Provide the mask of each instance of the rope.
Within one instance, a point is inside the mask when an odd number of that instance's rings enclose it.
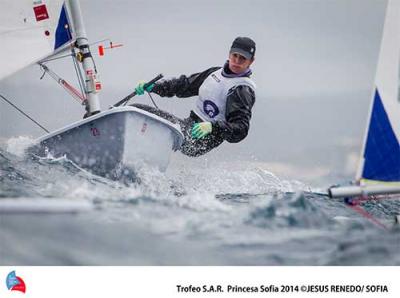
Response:
[[[346,198],[345,201],[346,206],[347,206],[359,214],[372,222],[376,225],[386,230],[390,230],[389,227],[384,224],[377,219],[375,217],[360,206],[360,203],[366,201],[370,200],[369,198],[361,197],[360,198],[354,199]],[[383,199],[384,198],[379,198],[381,199]],[[374,198],[377,199],[379,199],[378,198]]]
[[[153,98],[150,93],[151,92],[147,92],[154,106],[158,109],[160,108],[158,107],[153,99]]]
[[[159,108],[156,104],[153,98],[150,93],[151,92],[148,92],[146,91],[150,98],[155,108],[159,109]],[[124,106],[128,105],[127,104],[131,99],[130,97],[129,99],[125,101],[122,105]]]
[[[73,54],[72,58],[74,67],[77,77],[78,82],[82,96],[86,94],[85,88],[83,83],[84,81],[83,77],[78,64],[75,58],[75,50],[76,49],[72,48],[72,52]]]
[[[16,106],[11,102],[4,97],[4,96],[0,94],[0,97],[9,104],[22,114],[29,119],[38,126],[46,132],[49,133],[49,131],[28,115]]]
[[[73,62],[74,67],[77,77],[78,82],[80,89],[81,94],[85,96],[86,95],[86,91],[84,83],[84,79],[82,75],[81,69],[79,67],[76,57],[76,53],[75,48],[73,44],[71,44],[71,51],[72,55],[71,55]],[[69,39],[72,40],[73,38],[70,30],[67,30],[68,36],[69,34]]]

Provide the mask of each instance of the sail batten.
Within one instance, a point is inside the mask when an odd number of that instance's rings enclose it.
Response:
[[[0,48],[0,80],[15,73],[23,68],[46,58],[64,49],[74,41],[73,29],[69,21],[67,10],[63,0],[42,0],[38,1],[24,0],[3,0],[0,12],[0,37],[2,45]]]

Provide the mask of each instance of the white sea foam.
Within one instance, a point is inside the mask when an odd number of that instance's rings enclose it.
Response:
[[[19,137],[14,137],[7,140],[6,141],[6,151],[17,156],[22,157],[25,153],[25,151],[27,148],[35,143],[35,139],[29,136],[17,136]]]
[[[218,166],[213,168],[184,168],[177,173],[172,174],[172,179],[176,181],[179,185],[183,185],[186,191],[199,192],[206,192],[216,194],[236,193],[259,194],[278,192],[294,192],[300,190],[309,190],[308,186],[298,181],[293,181],[282,179],[270,171],[257,167],[250,167],[243,169],[234,169],[222,166]]]
[[[338,259],[349,255],[347,251],[339,248],[347,246],[347,239],[361,234],[354,242],[372,250],[355,260],[352,253],[350,264],[381,264],[382,254],[395,253],[399,243],[392,242],[393,236],[371,230],[370,224],[340,204],[312,194],[303,197],[301,190],[308,187],[302,183],[284,178],[260,164],[245,163],[237,164],[214,164],[210,167],[204,166],[179,166],[165,174],[151,168],[140,172],[140,183],[126,184],[109,180],[78,169],[67,158],[19,159],[16,155],[3,152],[3,157],[0,164],[5,172],[2,191],[3,197],[16,197],[12,207],[17,206],[17,211],[30,213],[22,222],[10,215],[2,232],[7,234],[4,243],[12,243],[19,247],[31,247],[30,231],[22,237],[13,230],[16,224],[19,232],[24,231],[27,223],[35,229],[36,251],[46,248],[49,255],[62,256],[49,261],[38,259],[37,255],[30,256],[37,264],[42,262],[69,264],[99,264],[121,262],[125,264],[149,263],[162,264],[188,264],[189,257],[194,257],[195,264],[284,264],[316,264],[347,263]],[[58,205],[35,204],[36,200],[29,206],[17,204],[21,197],[48,199]],[[177,243],[175,256],[168,255],[169,260],[165,259],[167,249],[159,245],[164,243]],[[66,213],[61,216],[35,216],[32,212],[50,212]],[[385,237],[378,242],[383,248],[382,253],[375,253],[376,237]],[[82,207],[94,211],[70,216],[69,211],[82,212]],[[217,261],[209,261],[214,252],[218,255]],[[356,233],[348,234],[348,225],[354,228]],[[58,204],[58,199],[66,200],[67,206]],[[199,256],[193,249],[198,249],[206,253]],[[69,258],[65,258],[66,247],[71,254]],[[15,260],[24,255],[19,250]],[[381,209],[377,208],[376,212],[384,217]],[[183,248],[186,244],[189,248],[188,254]],[[368,232],[369,238],[361,240]],[[29,238],[29,244],[23,242]]]

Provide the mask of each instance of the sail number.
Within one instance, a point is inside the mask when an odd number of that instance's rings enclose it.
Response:
[[[100,136],[100,132],[97,128],[94,127],[90,128],[90,129],[93,136]]]

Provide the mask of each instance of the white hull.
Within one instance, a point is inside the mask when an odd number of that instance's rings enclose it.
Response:
[[[39,144],[30,148],[29,152],[42,156],[50,155],[57,158],[65,156],[80,167],[86,169],[95,174],[113,179],[120,179],[127,176],[134,179],[136,171],[144,165],[165,171],[168,165],[171,152],[179,149],[183,140],[183,136],[178,125],[172,123],[160,117],[134,107],[121,107],[111,109],[82,120],[42,137],[38,140]]]

